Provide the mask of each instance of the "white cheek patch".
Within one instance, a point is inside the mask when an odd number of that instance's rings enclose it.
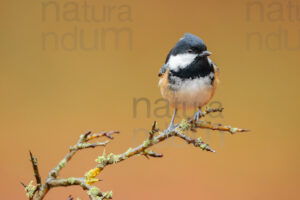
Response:
[[[168,67],[169,65],[170,70],[172,70],[176,72],[178,72],[179,69],[183,69],[184,68],[193,62],[194,60],[197,56],[197,54],[185,53],[183,54],[179,54],[175,56],[171,55],[168,62]]]

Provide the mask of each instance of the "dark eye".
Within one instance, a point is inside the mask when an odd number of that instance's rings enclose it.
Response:
[[[194,50],[190,49],[189,48],[188,53],[192,53],[193,51]]]

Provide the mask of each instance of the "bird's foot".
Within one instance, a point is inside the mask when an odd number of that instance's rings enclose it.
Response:
[[[196,112],[193,117],[194,122],[196,122],[197,123],[202,116],[202,111],[200,110]]]
[[[169,126],[165,131],[165,133],[168,133],[174,131],[178,126],[178,124],[173,125],[175,124],[170,124]]]

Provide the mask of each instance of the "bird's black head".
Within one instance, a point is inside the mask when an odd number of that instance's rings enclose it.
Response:
[[[209,56],[211,53],[207,51],[207,49],[206,45],[203,40],[198,37],[194,35],[189,33],[185,33],[183,37],[179,40],[171,51],[171,55],[175,56],[179,54],[183,54],[188,53],[193,54],[197,54],[200,56]]]

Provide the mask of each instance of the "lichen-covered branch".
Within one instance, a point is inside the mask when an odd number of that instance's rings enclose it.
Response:
[[[41,178],[39,172],[37,160],[33,155],[31,152],[32,151],[29,151],[30,155],[30,160],[32,164],[33,169],[35,178],[36,180],[37,186],[37,190],[41,185]]]
[[[109,141],[92,143],[88,143],[88,141],[93,140],[91,139],[102,137],[100,136],[105,136],[111,139],[113,139],[113,137],[111,135],[115,133],[120,133],[117,131],[113,131],[108,133],[104,132],[99,134],[96,133],[94,134],[93,135],[91,131],[88,131],[88,132],[80,136],[80,138],[77,144],[70,148],[70,152],[66,155],[64,159],[62,159],[56,167],[49,173],[49,177],[47,178],[56,178],[59,174],[60,171],[74,155],[78,150],[89,148],[93,148],[99,146],[104,146],[109,143]]]
[[[87,182],[85,177],[79,177],[77,178],[73,177],[58,179],[59,173],[66,165],[70,161],[77,151],[84,149],[93,148],[100,146],[104,146],[109,143],[109,140],[103,142],[99,142],[89,143],[90,140],[104,136],[110,139],[113,139],[112,135],[120,132],[116,131],[106,132],[92,134],[93,133],[90,131],[82,135],[81,135],[76,145],[70,147],[69,151],[63,159],[59,162],[57,166],[50,171],[48,176],[44,184],[41,183],[41,179],[38,170],[37,160],[30,151],[30,159],[32,163],[33,167],[34,175],[35,176],[37,185],[35,186],[32,181],[27,185],[23,184],[25,188],[26,193],[29,199],[38,200],[42,200],[51,188],[60,187],[64,187],[77,185],[82,187],[82,189],[87,190],[89,195],[91,199],[95,200],[102,199],[106,196],[107,197],[106,193],[103,193],[98,189],[89,185],[91,182]],[[92,182],[100,181],[98,179],[94,179]]]
[[[224,126],[220,125],[214,126],[210,122],[187,120],[182,120],[180,124],[176,124],[173,129],[160,130],[157,126],[157,122],[154,122],[149,132],[149,136],[139,145],[134,148],[130,148],[126,151],[120,154],[107,153],[104,151],[96,160],[97,165],[86,173],[83,177],[58,178],[60,172],[72,158],[77,151],[90,148],[107,145],[112,138],[113,140],[113,134],[119,133],[118,131],[95,133],[94,134],[90,131],[80,136],[80,137],[76,145],[70,147],[69,151],[63,159],[58,164],[58,165],[51,170],[43,185],[40,177],[36,158],[35,158],[30,151],[30,156],[37,185],[35,186],[32,181],[27,185],[22,184],[25,188],[26,194],[30,200],[43,200],[50,189],[57,187],[79,186],[84,190],[86,190],[91,200],[112,199],[112,191],[106,192],[102,192],[96,186],[92,186],[93,183],[100,181],[97,177],[107,166],[121,162],[137,155],[142,155],[148,158],[152,157],[157,158],[164,156],[160,153],[156,153],[148,149],[153,146],[166,140],[172,137],[177,137],[196,147],[209,152],[216,152],[200,138],[192,138],[185,133],[189,131],[196,131],[196,129],[206,129],[222,131],[230,133],[245,132],[249,130],[244,129],[234,128],[230,126]],[[210,113],[217,112],[222,112],[223,108],[213,109],[209,108],[202,112],[200,118],[204,117]],[[101,137],[105,137],[109,139],[108,141],[90,143],[91,140],[96,139]]]

